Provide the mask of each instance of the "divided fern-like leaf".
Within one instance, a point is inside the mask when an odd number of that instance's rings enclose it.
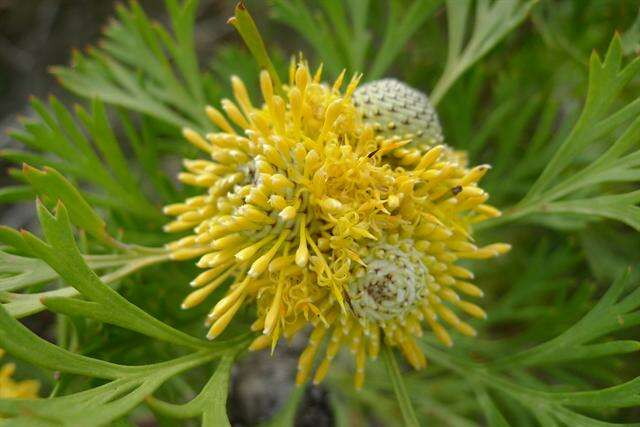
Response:
[[[523,217],[544,213],[570,214],[590,218],[606,218],[620,221],[640,231],[640,193],[636,191],[624,192],[625,184],[632,186],[640,181],[640,151],[638,147],[640,140],[640,99],[636,98],[611,113],[610,109],[619,93],[640,71],[640,59],[635,59],[623,67],[622,47],[620,37],[615,36],[603,60],[594,52],[591,58],[589,72],[589,86],[586,101],[580,117],[571,132],[559,147],[537,180],[522,201],[497,222],[508,221]],[[597,159],[586,165],[578,163],[578,156],[586,150],[590,144],[610,140],[613,133],[614,139]],[[621,190],[612,194],[602,193],[605,184],[616,184]]]
[[[181,4],[176,0],[165,0],[170,15],[173,35],[164,28],[152,22],[137,3],[132,2],[130,7],[119,6],[117,10],[118,20],[108,27],[101,47],[93,49],[86,55],[76,51],[72,68],[53,68],[54,73],[64,86],[80,97],[99,99],[106,103],[119,106],[148,115],[178,128],[186,126],[194,128],[206,129],[210,126],[202,107],[207,103],[207,97],[195,50],[194,37],[194,26],[197,1],[188,1]]]

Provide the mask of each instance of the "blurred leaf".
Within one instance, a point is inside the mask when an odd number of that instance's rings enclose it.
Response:
[[[47,265],[38,259],[28,258],[16,256],[0,251],[0,291],[5,292],[20,289],[24,287],[48,282],[52,280],[56,277],[56,273]]]
[[[262,427],[294,427],[295,425],[296,415],[302,399],[305,393],[305,387],[296,386],[291,392],[286,402],[269,421],[263,424]]]
[[[532,198],[538,195],[549,186],[550,182],[560,174],[590,142],[597,138],[601,137],[637,116],[640,106],[640,102],[633,102],[620,109],[614,114],[606,115],[608,109],[620,91],[640,70],[640,60],[636,59],[622,69],[622,54],[620,37],[614,37],[603,62],[595,52],[591,58],[589,84],[586,102],[582,113],[572,132],[560,147],[547,167],[529,193],[528,197]],[[589,167],[589,171],[600,170],[599,166],[607,165],[612,161],[616,160],[636,143],[640,124],[639,120],[634,120],[624,135],[619,138],[599,160]],[[578,182],[587,178],[589,174],[583,172],[579,178],[573,178],[571,182],[578,184],[575,188],[580,188]]]
[[[478,387],[476,390],[476,395],[481,407],[483,411],[489,427],[509,427],[509,423],[507,422],[502,414],[495,404],[490,396],[484,388]]]
[[[398,0],[384,3],[384,16],[380,20],[386,18],[386,24],[383,31],[377,31],[383,28],[371,18],[370,0],[355,0],[347,2],[336,0],[324,0],[318,3],[318,8],[312,8],[303,0],[274,0],[273,5],[274,17],[292,28],[308,41],[317,54],[319,62],[323,62],[331,77],[335,77],[345,68],[351,73],[367,71],[364,76],[368,81],[384,77],[390,67],[411,38],[415,35],[440,4],[442,0],[414,0],[408,5]],[[369,66],[365,63],[372,41],[381,38],[380,46],[376,48],[371,56],[372,60]]]
[[[28,186],[6,186],[0,189],[0,203],[5,203],[10,204],[26,200],[31,200],[34,195],[32,189]],[[4,156],[0,151],[0,157]]]
[[[636,407],[640,401],[640,377],[616,386],[589,391],[567,392],[552,391],[520,384],[515,380],[500,375],[487,369],[483,366],[448,354],[432,346],[424,346],[434,362],[467,378],[468,381],[480,383],[486,387],[498,391],[509,399],[512,399],[526,408],[537,418],[543,420],[553,420],[565,422],[567,426],[580,425],[622,425],[606,423],[579,413],[571,408],[578,408],[589,411],[601,408],[626,407]],[[544,425],[554,425],[551,421]],[[631,426],[635,424],[623,424]]]
[[[557,363],[575,360],[601,357],[640,351],[640,341],[610,341],[602,343],[592,343],[597,339],[618,331],[640,324],[640,311],[636,310],[640,307],[640,287],[636,287],[629,295],[621,296],[630,287],[629,272],[625,272],[607,291],[597,304],[578,322],[559,336],[545,343],[525,351],[508,355],[494,362],[495,368],[504,369],[515,365],[522,366],[550,363]]]
[[[447,61],[441,77],[435,86],[430,98],[433,105],[437,105],[451,87],[461,75],[485,55],[509,33],[524,20],[536,1],[532,0],[521,2],[517,0],[477,0],[476,5],[474,22],[472,31],[467,27],[467,23],[473,0],[447,0],[448,38],[448,52]],[[470,33],[469,40],[463,48],[464,39]]]
[[[337,45],[339,40],[332,36],[332,31],[323,14],[314,14],[314,11],[308,7],[304,0],[274,0],[272,9],[274,19],[282,22],[294,29],[303,37],[308,41],[318,55],[319,62],[322,62],[330,75],[334,77],[338,75],[342,69],[349,64],[344,60],[343,52]]]
[[[638,54],[640,51],[640,8],[638,8],[638,13],[631,27],[626,30],[622,36],[622,45],[624,54],[627,55]]]
[[[620,272],[631,265],[640,265],[640,254],[637,250],[640,245],[640,233],[628,233],[625,227],[612,227],[607,224],[600,225],[593,225],[587,229],[580,232],[579,237],[592,273],[598,280],[609,282],[616,279]],[[632,282],[640,279],[640,271],[636,268],[630,272]]]
[[[397,1],[389,2],[389,9],[387,25],[382,43],[380,47],[376,52],[374,60],[370,70],[367,74],[367,79],[374,80],[384,77],[386,72],[408,41],[420,28],[429,17],[430,17],[441,2],[440,0],[414,0],[408,8],[403,6]],[[404,12],[403,16],[399,17],[401,8]]]
[[[619,221],[625,223],[637,231],[640,231],[640,207],[636,206],[640,201],[640,190],[634,192],[622,194],[581,199],[556,202],[547,207],[547,212],[580,214],[588,216],[594,216],[607,218]]]

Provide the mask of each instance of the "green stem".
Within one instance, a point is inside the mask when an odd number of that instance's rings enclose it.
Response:
[[[298,408],[305,391],[305,387],[295,387],[290,394],[288,399],[284,404],[269,421],[261,425],[261,427],[292,427],[294,424]]]
[[[389,346],[385,344],[382,350],[382,358],[384,362],[390,379],[404,420],[404,424],[409,427],[418,427],[420,426],[413,408],[398,365],[392,350]]]
[[[152,396],[146,397],[146,403],[153,409],[163,415],[170,417],[179,419],[192,418],[198,416],[204,412],[208,406],[212,404],[217,397],[216,393],[220,387],[225,385],[228,381],[231,368],[234,360],[237,355],[243,348],[238,347],[223,355],[215,371],[198,395],[187,403],[179,404],[175,404],[163,401]]]
[[[525,216],[528,212],[513,209],[505,212],[502,216],[486,220],[474,225],[473,227],[474,231],[481,231],[493,228],[494,227],[512,222]]]
[[[529,203],[523,204],[522,201],[510,208],[504,211],[503,215],[495,218],[492,218],[474,225],[474,230],[477,231],[490,229],[496,226],[510,223],[521,219],[529,215],[546,211],[547,201],[545,198],[534,203]]]

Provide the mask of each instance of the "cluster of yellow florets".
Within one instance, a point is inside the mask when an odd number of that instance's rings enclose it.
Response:
[[[460,259],[493,257],[510,249],[506,244],[495,244],[479,248],[471,242],[471,224],[500,214],[485,203],[489,196],[476,184],[489,167],[483,165],[468,170],[445,145],[433,145],[416,155],[410,135],[384,132],[368,121],[352,99],[361,76],[354,76],[342,92],[344,72],[333,85],[322,84],[320,70],[312,77],[306,63],[291,66],[289,83],[275,89],[267,71],[259,75],[263,101],[254,106],[241,79],[231,78],[236,101],[222,100],[225,115],[211,106],[205,110],[220,132],[202,135],[185,128],[184,137],[207,154],[208,159],[184,160],[186,171],[178,176],[183,183],[204,188],[204,194],[164,208],[167,214],[178,217],[165,228],[173,232],[189,230],[193,233],[169,245],[175,259],[199,258],[197,265],[205,270],[190,284],[196,288],[183,302],[184,309],[200,304],[219,286],[229,286],[224,297],[216,302],[207,319],[210,340],[222,333],[242,304],[256,304],[257,317],[251,329],[263,332],[250,346],[254,350],[275,346],[281,336],[288,339],[311,324],[308,345],[299,359],[297,382],[302,384],[310,374],[323,339],[328,338],[325,355],[315,371],[314,382],[322,381],[337,351],[345,345],[356,355],[356,387],[362,387],[366,356],[377,357],[381,341],[399,348],[416,370],[426,365],[425,357],[415,342],[425,323],[446,346],[452,342],[440,319],[467,336],[476,332],[453,312],[454,307],[480,319],[486,315],[480,307],[462,299],[460,294],[478,297],[483,293],[469,281],[474,274],[455,263]]]
[[[37,398],[40,386],[39,382],[35,380],[31,380],[17,381],[12,378],[16,368],[15,364],[11,363],[6,363],[0,366],[0,399],[13,398]],[[4,355],[4,351],[0,348],[0,358]]]

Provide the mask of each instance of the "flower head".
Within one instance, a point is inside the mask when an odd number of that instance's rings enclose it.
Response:
[[[260,75],[263,102],[255,106],[240,78],[231,78],[235,101],[221,100],[225,114],[210,106],[206,112],[220,132],[202,135],[185,128],[184,138],[204,151],[208,158],[184,161],[186,171],[178,177],[186,184],[203,187],[203,194],[165,208],[165,213],[178,217],[166,226],[167,231],[191,230],[191,234],[169,245],[175,259],[199,258],[197,265],[205,270],[191,282],[196,289],[182,302],[185,309],[202,303],[214,290],[229,283],[225,296],[216,302],[207,319],[209,339],[219,336],[243,304],[255,304],[257,317],[251,329],[263,332],[250,346],[254,350],[276,345],[280,337],[290,338],[311,324],[308,345],[299,359],[297,383],[306,381],[323,338],[329,339],[324,356],[314,373],[314,382],[321,382],[340,347],[349,347],[356,357],[356,387],[362,387],[366,357],[377,357],[381,341],[399,348],[416,370],[426,365],[425,357],[415,342],[425,324],[448,346],[452,342],[440,319],[465,335],[475,335],[473,328],[458,317],[452,307],[476,317],[486,316],[480,307],[462,299],[461,295],[482,296],[482,291],[468,281],[474,274],[456,263],[460,259],[493,257],[510,249],[503,243],[478,248],[471,240],[471,224],[500,214],[485,202],[489,196],[476,184],[489,168],[485,165],[470,169],[437,140],[416,147],[419,156],[399,151],[413,143],[412,135],[383,132],[367,119],[353,98],[361,75],[354,76],[342,91],[344,71],[332,85],[321,83],[321,70],[312,75],[306,63],[292,64],[288,85],[275,89],[267,71]]]
[[[39,382],[35,380],[16,381],[12,377],[15,371],[16,366],[12,363],[7,363],[0,366],[0,399],[13,398],[37,398],[40,386]],[[0,351],[0,358],[3,356],[4,352],[1,348]]]

